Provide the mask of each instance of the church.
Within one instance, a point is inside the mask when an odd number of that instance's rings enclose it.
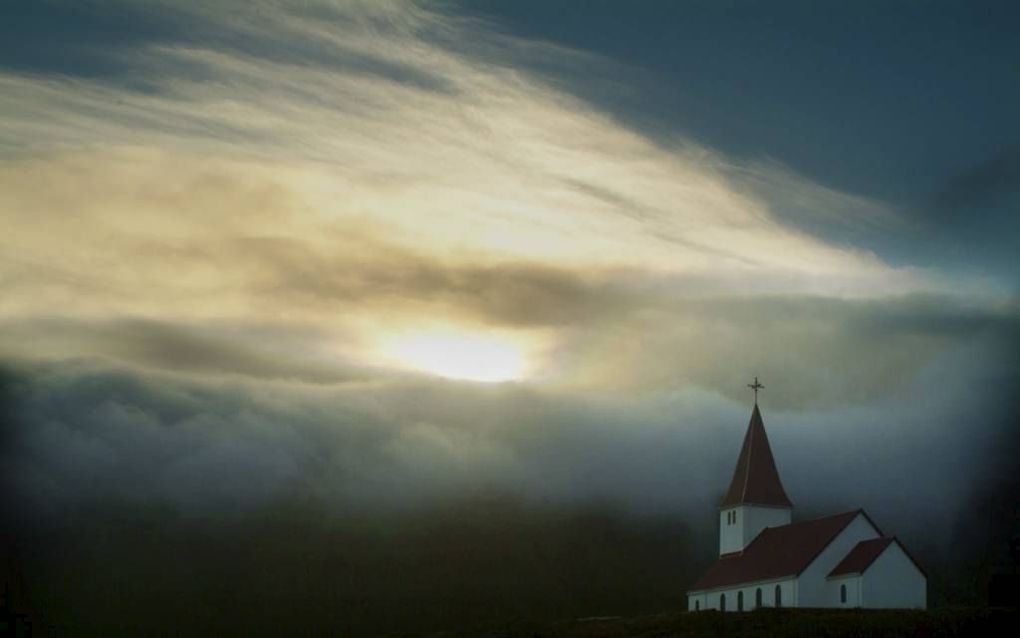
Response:
[[[734,473],[719,510],[719,558],[687,592],[688,610],[748,611],[760,607],[899,608],[926,608],[927,577],[897,537],[885,535],[863,509],[806,521],[792,522],[793,506],[782,485],[757,403],[757,390],[762,387],[755,378],[755,403]]]

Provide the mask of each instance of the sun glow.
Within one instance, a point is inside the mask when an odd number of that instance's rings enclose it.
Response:
[[[485,333],[450,330],[437,330],[404,335],[388,340],[382,348],[385,356],[400,366],[448,378],[492,383],[497,382],[519,380],[527,376],[530,367],[525,345],[518,339],[499,333]]]

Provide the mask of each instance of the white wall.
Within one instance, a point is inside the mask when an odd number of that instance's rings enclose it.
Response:
[[[741,506],[721,509],[719,517],[720,527],[719,540],[720,538],[719,551],[720,555],[733,552],[740,551],[743,549],[743,534],[741,524]],[[735,523],[728,522],[730,512],[734,512],[737,518]]]
[[[720,554],[742,551],[765,527],[777,527],[789,524],[792,518],[792,508],[774,507],[755,505],[740,505],[720,510]],[[731,524],[727,523],[729,512],[734,512],[736,517],[735,523]]]
[[[705,611],[713,608],[709,604],[709,593],[688,594],[688,611]]]
[[[826,584],[827,598],[833,602],[832,606],[844,608],[855,608],[861,606],[861,579],[859,575],[854,574],[828,579]],[[846,603],[841,603],[840,590],[841,586],[846,586]]]
[[[738,587],[713,590],[688,595],[688,611],[695,611],[696,602],[700,603],[700,610],[719,609],[721,596],[725,593],[726,599],[726,611],[738,611],[738,594],[743,591],[744,601],[743,611],[750,611],[756,608],[756,590],[761,587],[763,607],[775,607],[775,589],[777,585],[781,588],[782,607],[791,607],[796,606],[796,584],[793,578],[782,580],[771,580]]]
[[[777,583],[782,587],[782,607],[823,607],[926,608],[926,579],[897,543],[891,543],[866,571],[864,575],[849,575],[828,579],[827,575],[859,542],[879,537],[878,532],[863,514],[858,514],[796,579],[763,581],[739,587],[717,589],[688,595],[688,609],[693,611],[697,603],[701,610],[719,609],[721,595],[726,594],[727,611],[737,611],[738,592],[744,592],[744,611],[755,609],[756,591],[760,586],[763,594],[763,607],[775,606],[774,589]],[[847,603],[840,603],[840,584],[847,586]]]
[[[927,585],[925,577],[897,543],[893,541],[862,575],[862,606],[872,608],[926,608],[926,593]]]
[[[763,530],[767,527],[777,527],[790,524],[792,517],[792,509],[783,507],[772,507],[753,505],[747,505],[742,507],[744,511],[742,516],[743,524],[743,542],[744,548]]]
[[[855,545],[861,541],[879,537],[878,531],[871,525],[863,514],[859,513],[801,574],[798,580],[798,607],[830,607],[839,606],[838,587],[835,589],[836,595],[832,595],[831,581],[825,580],[828,574],[849,552]]]

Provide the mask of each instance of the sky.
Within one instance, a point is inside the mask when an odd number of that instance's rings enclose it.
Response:
[[[70,618],[108,629],[113,612],[93,600],[87,613],[73,603],[89,586],[60,576],[101,564],[138,565],[157,535],[167,547],[200,547],[223,560],[208,573],[200,551],[150,583],[157,593],[249,580],[259,560],[225,551],[240,536],[263,548],[304,537],[302,557],[336,555],[335,533],[377,549],[335,558],[373,575],[392,562],[435,578],[422,564],[489,565],[489,552],[516,546],[523,572],[404,591],[381,579],[363,608],[345,615],[319,589],[299,597],[373,628],[397,606],[438,627],[475,612],[480,622],[514,615],[654,611],[670,603],[713,557],[717,505],[732,471],[753,400],[746,384],[761,378],[760,406],[795,517],[863,507],[929,563],[942,600],[969,596],[962,570],[993,565],[1015,495],[1020,331],[1020,46],[1011,32],[1018,10],[1006,2],[508,2],[94,0],[16,2],[0,7],[0,348],[3,495],[17,515],[9,553],[30,607],[57,624]],[[593,582],[607,585],[564,602],[537,584]],[[130,569],[108,577],[104,589],[120,593],[141,577]],[[627,567],[596,577],[577,566],[593,562]],[[482,603],[467,594],[484,581],[497,593]],[[527,552],[529,542],[551,543],[545,563]]]

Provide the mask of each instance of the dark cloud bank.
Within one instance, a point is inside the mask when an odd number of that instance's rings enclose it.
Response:
[[[519,385],[486,386],[380,374],[316,384],[242,376],[194,376],[89,358],[48,363],[10,362],[4,367],[2,463],[6,520],[5,572],[19,602],[47,628],[87,631],[264,633],[328,629],[362,633],[498,626],[518,620],[652,612],[677,607],[684,588],[715,554],[715,506],[733,467],[749,406],[693,384],[674,392],[635,392],[603,397]],[[864,506],[883,528],[904,538],[930,571],[933,603],[979,601],[983,579],[998,557],[1017,490],[1014,454],[1018,440],[1016,329],[1012,322],[947,321],[903,312],[870,317],[872,330],[941,331],[953,340],[880,399],[771,409],[765,394],[765,419],[786,485],[802,517]],[[778,395],[786,379],[766,379]]]

